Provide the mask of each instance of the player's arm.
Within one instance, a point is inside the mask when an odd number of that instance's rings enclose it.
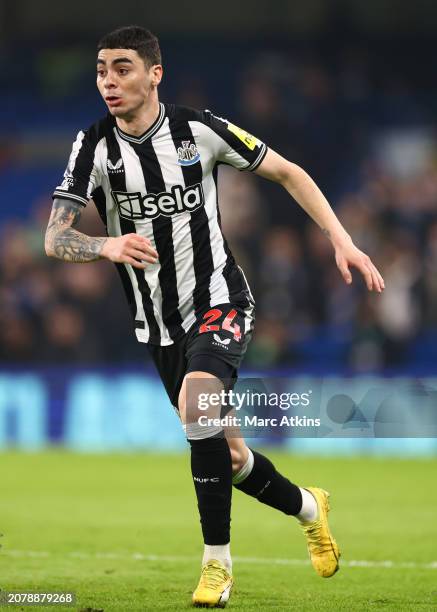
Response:
[[[350,284],[353,280],[349,268],[351,266],[355,267],[360,271],[364,278],[369,291],[375,290],[381,292],[385,285],[381,275],[369,257],[355,246],[352,240],[338,219],[325,197],[310,176],[301,168],[297,165],[288,161],[275,152],[269,149],[264,159],[255,171],[258,175],[281,184],[307,213],[319,226],[331,241],[334,247],[336,263],[346,283]]]
[[[156,263],[158,255],[151,244],[150,240],[135,233],[128,234],[117,237],[91,237],[81,232],[76,229],[80,219],[83,208],[81,204],[68,199],[56,198],[54,201],[51,214],[45,236],[45,250],[47,255],[69,262],[86,263],[105,258],[117,263],[127,263],[137,268],[144,269],[148,263]]]

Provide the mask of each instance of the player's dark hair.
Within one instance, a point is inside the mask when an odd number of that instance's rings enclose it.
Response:
[[[102,37],[97,46],[97,51],[104,49],[131,49],[136,50],[140,57],[150,66],[162,63],[161,53],[158,38],[148,30],[139,26],[127,26],[115,30]]]

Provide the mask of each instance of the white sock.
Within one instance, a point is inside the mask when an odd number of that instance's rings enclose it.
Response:
[[[302,507],[300,512],[295,517],[301,522],[311,522],[317,519],[318,514],[318,510],[317,503],[314,497],[310,492],[303,488],[299,487],[302,495]]]
[[[222,545],[204,545],[204,552],[202,562],[202,568],[210,559],[216,559],[222,563],[232,575],[232,563],[230,549],[230,543]]]

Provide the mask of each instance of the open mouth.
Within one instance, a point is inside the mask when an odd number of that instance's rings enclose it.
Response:
[[[106,102],[110,105],[116,105],[121,103],[121,98],[117,96],[108,96],[105,98]]]

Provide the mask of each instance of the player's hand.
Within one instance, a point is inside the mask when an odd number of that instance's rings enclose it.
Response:
[[[348,285],[352,283],[352,275],[350,271],[350,267],[354,267],[358,269],[363,276],[369,291],[376,291],[380,293],[384,290],[385,286],[384,281],[380,273],[369,257],[365,253],[360,250],[353,244],[352,240],[349,239],[334,245],[335,251],[335,258],[337,266],[345,281]]]
[[[126,263],[131,265],[136,268],[145,269],[148,263],[152,264],[158,262],[158,254],[152,245],[149,239],[134,233],[116,237],[111,237],[107,239],[102,248],[100,255],[116,263]]]

